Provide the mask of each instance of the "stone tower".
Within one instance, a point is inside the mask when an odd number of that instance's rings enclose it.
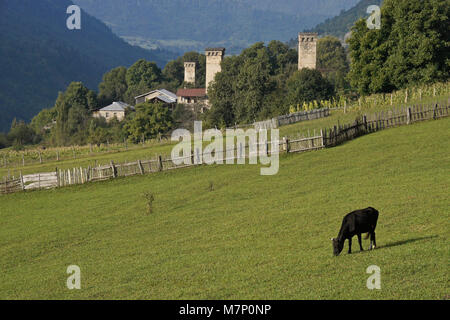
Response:
[[[305,68],[316,69],[317,55],[317,41],[318,33],[299,33],[299,46],[298,50],[299,56],[298,66],[298,70]]]
[[[216,73],[221,72],[221,63],[223,60],[225,53],[225,48],[208,48],[205,50],[206,60],[206,93],[208,92],[208,88],[209,84],[213,81],[216,74]]]
[[[195,84],[196,62],[185,62],[184,65],[184,70],[185,68],[184,75],[184,82],[189,83]]]

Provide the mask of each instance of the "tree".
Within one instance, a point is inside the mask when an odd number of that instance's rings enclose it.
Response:
[[[286,84],[288,92],[287,93],[287,102],[291,105],[303,104],[303,102],[311,102],[315,100],[329,100],[333,95],[333,88],[327,79],[323,78],[319,71],[305,68],[294,73],[289,79]]]
[[[128,87],[126,92],[124,96],[126,102],[130,104],[134,104],[134,97],[147,92],[158,85],[163,79],[162,77],[162,73],[158,66],[153,62],[146,61],[145,59],[140,59],[129,68],[126,73],[126,82]]]
[[[298,62],[298,54],[296,50],[290,49],[288,45],[279,41],[274,41],[269,42],[267,47],[274,73],[276,74],[285,72],[289,69],[292,64],[297,66]]]
[[[11,145],[10,144],[10,143],[8,138],[6,134],[0,132],[0,149],[5,148]]]
[[[431,0],[427,1],[417,0],[402,1],[398,0],[384,0],[381,10],[381,29],[368,29],[364,20],[359,20],[352,29],[352,35],[349,40],[351,59],[349,78],[352,86],[356,88],[362,94],[388,92],[410,86],[448,80],[450,67],[450,42],[448,17],[450,13],[450,7],[447,0]]]
[[[110,104],[115,101],[124,101],[126,92],[128,88],[127,80],[126,79],[127,69],[124,67],[117,67],[108,72],[103,76],[103,80],[99,85],[99,90],[98,99],[101,106],[105,106]]]
[[[90,110],[96,109],[95,99],[93,99],[92,92],[85,87],[81,82],[72,82],[67,88],[64,93],[60,92],[56,101],[54,108],[56,112],[56,124],[53,131],[56,144],[61,145],[65,145],[73,143],[84,143],[86,139],[86,135],[88,120],[90,117]]]
[[[256,50],[256,56],[247,58],[242,67],[236,80],[236,103],[234,107],[234,110],[237,121],[247,123],[253,122],[257,119],[260,112],[263,108],[265,97],[271,90],[271,85],[270,76],[273,70],[272,66],[270,62],[270,57],[266,48],[261,47]]]
[[[146,102],[135,106],[136,112],[130,115],[130,117],[124,127],[128,135],[129,140],[135,143],[139,142],[143,137],[146,139],[155,138],[159,133],[163,134],[169,131],[172,127],[172,120],[171,113],[168,107],[161,103],[154,103]]]
[[[53,120],[55,120],[57,116],[57,111],[53,108],[51,109],[44,109],[37,115],[32,119],[30,126],[37,134],[44,134],[47,130],[44,128],[51,128],[53,124]]]
[[[327,35],[326,37],[320,38],[317,43],[317,67],[332,84],[336,92],[342,92],[350,87],[346,79],[349,69],[346,52],[339,39]]]
[[[33,143],[35,138],[35,134],[32,128],[23,121],[22,120],[17,122],[15,118],[12,123],[10,132],[8,134],[8,140],[12,142],[13,147],[17,149],[21,149],[25,145]]]
[[[137,85],[143,82],[147,87],[151,87],[160,81],[161,81],[161,77],[162,73],[158,66],[153,62],[146,61],[145,59],[140,59],[129,68],[126,73],[126,79],[128,86],[132,86]]]

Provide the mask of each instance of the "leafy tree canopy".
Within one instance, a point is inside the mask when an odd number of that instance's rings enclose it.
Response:
[[[447,0],[410,0],[406,1],[396,0],[385,0],[381,9],[381,29],[368,29],[365,20],[359,20],[352,29],[352,35],[349,40],[351,59],[351,67],[349,78],[351,85],[362,94],[387,92],[413,85],[430,83],[438,81],[445,81],[449,78],[450,62],[450,27],[448,18],[450,13],[450,7]]]

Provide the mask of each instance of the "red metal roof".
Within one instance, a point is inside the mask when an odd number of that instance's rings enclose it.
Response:
[[[197,89],[178,89],[177,93],[175,94],[179,97],[202,97],[206,96],[206,89],[204,88],[199,88]]]

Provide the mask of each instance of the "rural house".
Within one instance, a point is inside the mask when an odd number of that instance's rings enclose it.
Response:
[[[176,104],[177,102],[177,95],[167,90],[163,89],[157,89],[159,90],[154,90],[144,94],[135,97],[135,105],[146,102],[151,102],[155,103],[160,102],[167,104]]]
[[[93,117],[99,118],[102,117],[106,119],[107,123],[108,122],[114,118],[117,118],[117,120],[122,121],[125,117],[127,107],[133,110],[135,108],[123,102],[118,101],[120,102],[114,102],[110,105],[95,111],[94,110]]]
[[[183,104],[193,104],[205,101],[206,99],[206,89],[204,88],[200,88],[196,89],[178,89],[177,93],[178,103]]]

